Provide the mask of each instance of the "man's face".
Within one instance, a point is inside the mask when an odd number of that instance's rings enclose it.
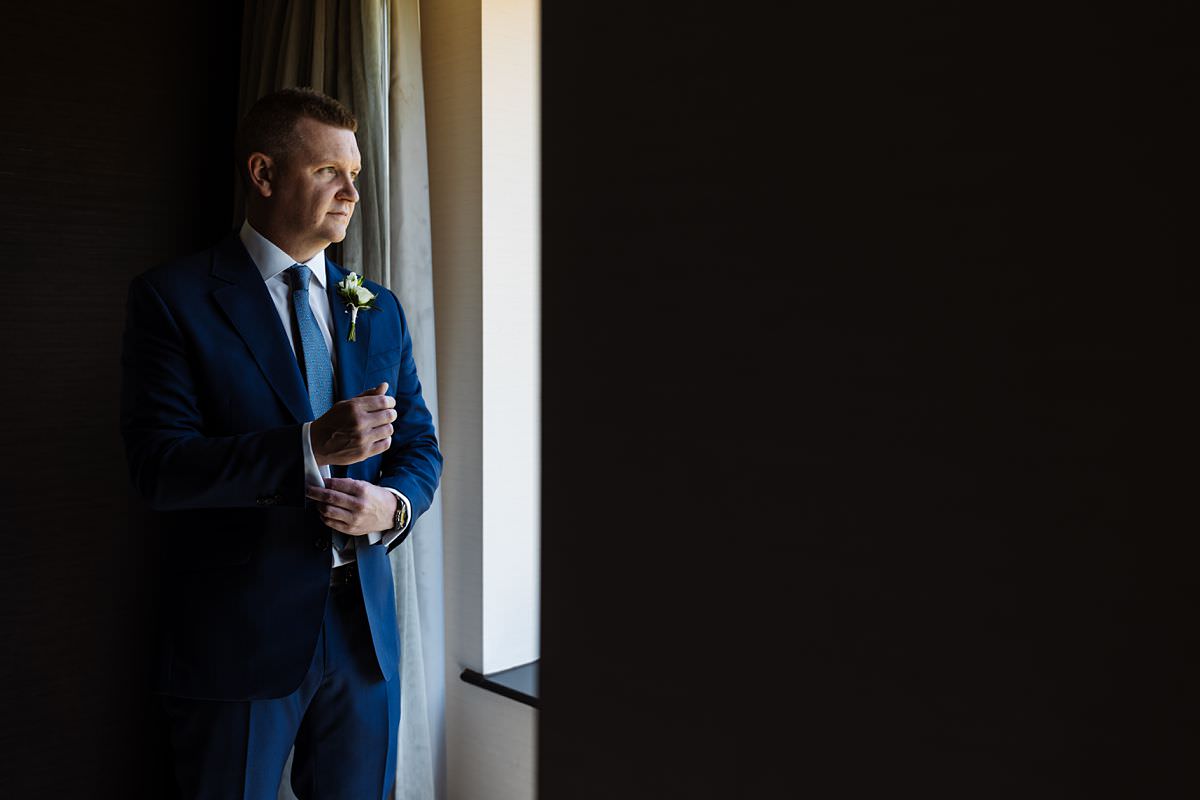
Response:
[[[354,182],[361,169],[361,159],[354,132],[302,117],[295,126],[298,144],[277,167],[271,186],[272,202],[275,206],[276,218],[295,247],[314,253],[344,239],[349,221],[359,198]]]

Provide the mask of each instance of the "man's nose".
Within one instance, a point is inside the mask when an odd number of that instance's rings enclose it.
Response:
[[[338,198],[357,203],[359,197],[359,193],[352,179],[346,177],[343,182],[338,194]]]

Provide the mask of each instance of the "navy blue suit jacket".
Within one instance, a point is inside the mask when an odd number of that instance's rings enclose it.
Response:
[[[130,283],[122,359],[121,426],[133,485],[159,515],[163,560],[163,632],[157,684],[162,692],[183,697],[241,700],[283,696],[297,688],[311,663],[327,599],[332,558],[331,533],[305,498],[301,426],[313,417],[300,368],[262,277],[236,234],[209,249],[142,273]],[[379,310],[359,312],[355,342],[347,341],[350,320],[333,286],[347,274],[327,259],[327,285],[334,324],[336,400],[348,399],[386,380],[398,413],[390,450],[333,473],[395,488],[411,500],[413,520],[428,509],[440,478],[442,462],[431,417],[422,397],[405,316],[392,292],[368,280]],[[360,580],[377,659],[384,675],[392,675],[400,655],[391,571],[385,545],[366,546],[365,539],[357,549]]]

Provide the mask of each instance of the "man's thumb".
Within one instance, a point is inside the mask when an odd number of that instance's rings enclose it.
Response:
[[[372,388],[366,390],[358,396],[363,397],[377,395],[382,395],[386,393],[388,388],[387,382],[383,382]]]

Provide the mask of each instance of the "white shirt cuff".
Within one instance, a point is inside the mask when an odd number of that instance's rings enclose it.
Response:
[[[332,477],[328,466],[318,466],[312,447],[310,432],[311,422],[305,422],[302,427],[302,441],[305,479],[306,485],[313,485],[325,488],[324,478]]]

